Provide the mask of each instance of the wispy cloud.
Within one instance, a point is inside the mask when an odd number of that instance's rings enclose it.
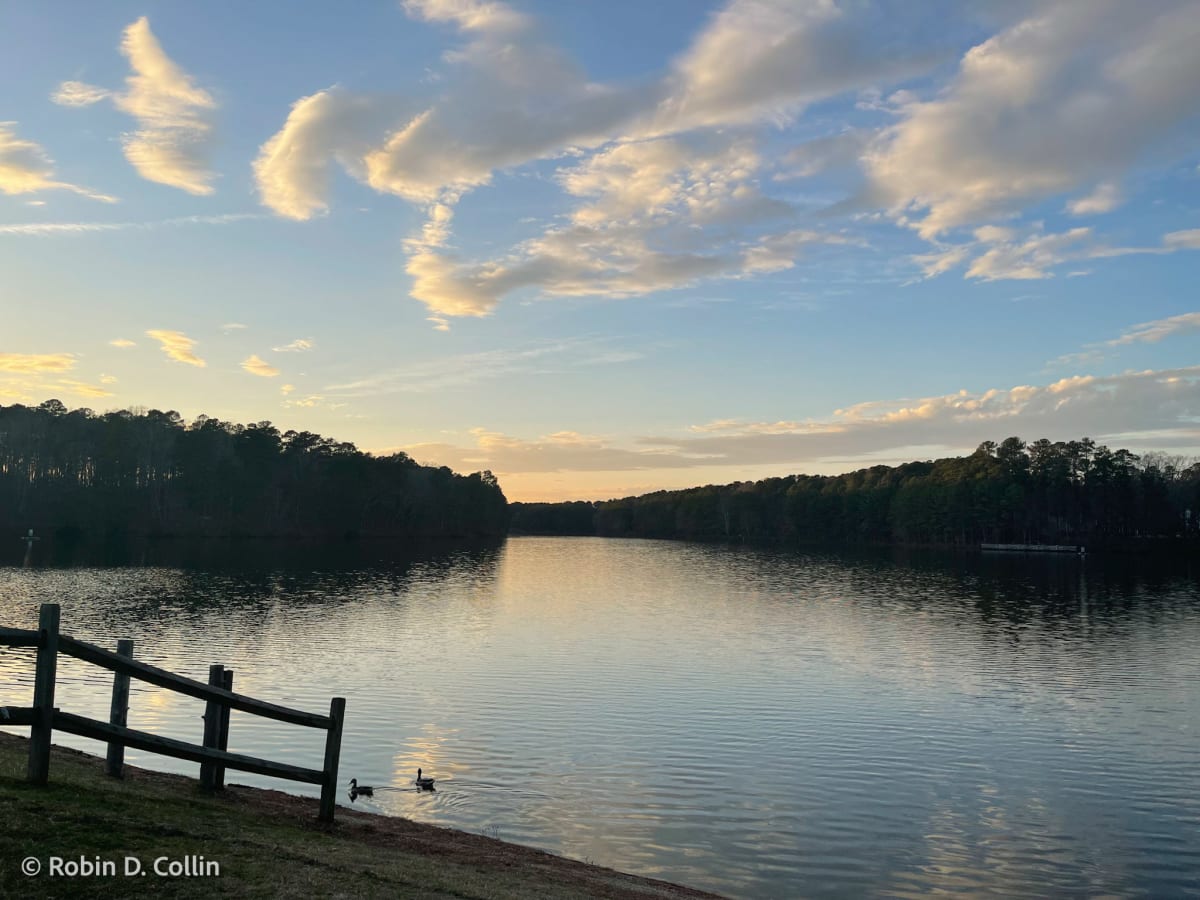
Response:
[[[1119,186],[1111,182],[1105,182],[1100,184],[1089,194],[1067,204],[1067,211],[1076,216],[1096,215],[1110,212],[1119,206],[1122,200],[1122,196]]]
[[[123,338],[118,338],[107,342],[112,346],[121,349],[128,349],[137,346],[135,342],[131,340]]]
[[[411,17],[424,21],[453,24],[468,32],[499,33],[512,33],[522,30],[531,24],[529,18],[500,0],[403,0],[402,6]]]
[[[1110,376],[1074,376],[1043,385],[1027,385],[976,392],[963,391],[941,396],[858,403],[818,420],[759,422],[728,418],[693,427],[686,436],[643,436],[631,448],[601,437],[574,436],[571,432],[526,439],[484,428],[473,429],[471,446],[427,443],[402,448],[420,460],[465,468],[489,468],[501,475],[511,473],[587,472],[726,467],[731,479],[753,466],[774,465],[781,471],[803,471],[828,460],[870,463],[880,454],[908,447],[946,447],[948,452],[971,449],[981,441],[1010,435],[1066,437],[1087,434],[1100,440],[1136,438],[1138,434],[1153,434],[1156,440],[1194,443],[1200,436],[1200,366],[1128,373]]]
[[[385,371],[349,382],[327,386],[325,393],[348,397],[396,393],[426,393],[469,386],[475,383],[514,374],[547,374],[566,371],[580,366],[610,364],[630,361],[642,357],[640,351],[622,351],[616,356],[609,340],[582,338],[534,345],[522,348],[493,350],[445,357]]]
[[[321,408],[332,411],[345,408],[349,404],[330,399],[322,395],[308,395],[308,396],[285,400],[282,404],[284,408],[300,408],[304,409]]]
[[[1087,255],[1074,249],[1092,237],[1091,228],[1082,227],[1055,234],[1038,234],[1021,243],[1003,241],[992,244],[987,250],[973,260],[967,270],[966,277],[980,279],[985,281],[1042,279],[1050,276],[1049,269],[1071,259],[1083,257]]]
[[[1107,342],[1107,346],[1117,346],[1135,343],[1156,343],[1170,336],[1200,331],[1200,312],[1191,312],[1135,325],[1117,338]]]
[[[0,372],[23,374],[39,374],[64,372],[69,371],[75,367],[77,361],[73,353],[40,354],[0,353]]]
[[[159,228],[193,225],[224,225],[265,218],[262,214],[248,213],[235,213],[216,215],[196,215],[144,222],[88,222],[42,223],[0,225],[0,235],[13,235],[39,237],[60,236],[133,230],[151,230]]]
[[[109,397],[114,396],[113,392],[102,386],[79,381],[60,379],[55,383],[76,396],[92,399]]]
[[[112,92],[104,88],[78,81],[66,81],[61,83],[59,87],[51,97],[52,102],[62,106],[75,107],[89,106],[112,97]]]
[[[117,200],[113,197],[95,192],[90,189],[56,179],[54,175],[54,164],[41,146],[34,142],[20,138],[15,131],[16,123],[0,121],[0,193],[11,195],[30,194],[54,190],[66,190],[92,199],[111,203]]]
[[[301,338],[295,340],[288,344],[271,348],[275,352],[304,352],[312,349],[315,345],[315,341],[310,338]]]
[[[1173,249],[1196,249],[1200,250],[1200,229],[1192,229],[1168,233],[1164,236],[1163,240],[1166,247]]]
[[[171,359],[179,362],[198,367],[206,367],[206,362],[195,354],[191,349],[198,343],[179,331],[167,330],[147,330],[146,335],[159,342],[164,353]]]
[[[1063,355],[1049,363],[1051,367],[1092,363],[1104,359],[1112,349],[1139,343],[1156,343],[1173,336],[1200,332],[1200,312],[1192,312],[1141,323],[1133,326],[1115,338],[1105,341],[1087,344],[1081,351]]]
[[[974,241],[952,245],[940,245],[934,253],[913,255],[910,260],[920,267],[925,278],[932,278],[968,263],[964,277],[984,281],[1015,280],[1040,280],[1054,277],[1054,269],[1064,264],[1090,260],[1142,255],[1167,255],[1182,251],[1200,249],[1200,229],[1167,233],[1159,246],[1111,246],[1100,241],[1091,227],[1076,227],[1063,232],[1045,233],[1039,222],[1019,236],[1017,228],[988,225],[973,229]],[[1068,273],[1068,277],[1084,275],[1090,272],[1077,270]]]
[[[241,368],[251,374],[261,377],[271,378],[280,375],[280,370],[272,366],[256,355],[252,355],[241,363]]]
[[[150,27],[148,19],[144,15],[127,27],[123,33],[120,50],[129,62],[132,74],[127,77],[125,92],[116,92],[74,81],[64,82],[52,97],[55,103],[68,106],[85,106],[107,99],[137,121],[138,129],[123,137],[124,155],[143,178],[197,195],[212,194],[214,174],[209,167],[213,144],[213,113],[217,105],[210,93],[194,85],[192,78],[165,53]]]

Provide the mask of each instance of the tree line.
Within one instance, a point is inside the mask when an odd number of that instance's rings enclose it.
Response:
[[[938,544],[968,546],[982,543],[1119,544],[1166,536],[1196,535],[1200,506],[1200,463],[1158,454],[1140,457],[1124,449],[1112,450],[1089,439],[1053,442],[1043,439],[1029,443],[1012,436],[999,443],[986,441],[968,456],[890,466],[879,465],[836,476],[800,475],[655,493],[600,502],[512,503],[512,532],[532,534],[587,534],[605,536],[795,542]]]
[[[63,535],[124,534],[158,536],[360,536],[459,537],[503,535],[508,521],[507,502],[495,477],[486,471],[463,476],[443,467],[422,466],[403,453],[377,456],[309,431],[281,431],[267,420],[243,426],[202,415],[187,424],[176,411],[120,410],[98,414],[88,409],[68,410],[59,400],[49,400],[37,406],[0,406],[0,524],[12,534],[30,527]]]

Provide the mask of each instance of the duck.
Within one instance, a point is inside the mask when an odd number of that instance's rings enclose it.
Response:
[[[435,781],[435,779],[431,777],[422,777],[422,768],[418,768],[417,772],[417,776],[414,782],[417,787],[421,789],[433,789]]]
[[[374,790],[374,786],[360,785],[357,783],[357,779],[351,779],[350,784],[351,788],[350,793],[352,800],[359,796],[373,796]]]

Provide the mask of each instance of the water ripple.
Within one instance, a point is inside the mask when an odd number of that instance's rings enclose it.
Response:
[[[333,694],[349,698],[341,772],[378,787],[354,806],[494,835],[632,871],[746,897],[930,896],[1199,896],[1200,846],[1200,594],[1192,573],[1078,560],[808,555],[649,541],[511,539],[504,548],[344,565],[170,566],[128,569],[0,570],[0,624],[32,628],[39,603],[61,600],[66,631],[106,645],[131,635],[139,658],[203,679],[211,661],[232,667],[238,691],[322,712]],[[233,712],[230,748],[305,766],[320,766],[323,734]],[[135,682],[130,725],[198,742],[203,703]],[[84,715],[107,716],[109,682],[104,672],[64,659],[57,704]],[[0,702],[25,705],[32,696],[32,652],[0,648]],[[194,774],[194,765],[130,751],[136,764]],[[234,773],[233,780],[313,794],[315,789]],[[437,791],[417,791],[411,782],[418,766],[438,778]],[[99,745],[61,735],[62,741],[96,751]]]

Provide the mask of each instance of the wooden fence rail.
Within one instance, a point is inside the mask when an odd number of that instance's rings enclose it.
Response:
[[[38,631],[0,628],[0,645],[37,648],[33,707],[0,707],[0,724],[31,727],[28,780],[43,785],[48,781],[51,738],[54,729],[108,743],[106,773],[120,778],[125,747],[201,763],[201,786],[208,791],[222,789],[226,768],[302,782],[321,785],[319,820],[333,821],[345,704],[345,698],[332,698],[328,715],[319,715],[274,704],[232,692],[233,672],[215,664],[210,669],[208,684],[133,659],[133,641],[121,640],[116,653],[60,633],[60,605],[42,604]],[[229,716],[231,709],[327,732],[322,769],[309,769],[228,751]],[[130,677],[206,701],[202,744],[193,744],[127,728]],[[58,655],[70,656],[115,672],[109,723],[61,711],[53,706]]]
[[[15,647],[36,647],[38,643],[39,632],[31,630],[0,628],[0,644]]]

